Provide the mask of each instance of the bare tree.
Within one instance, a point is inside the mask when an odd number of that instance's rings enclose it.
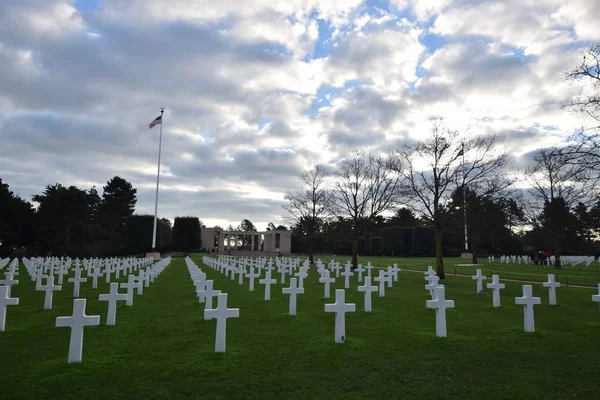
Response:
[[[561,268],[561,250],[565,230],[569,222],[568,215],[576,204],[581,203],[588,205],[594,202],[597,198],[600,180],[595,172],[583,164],[573,163],[572,154],[563,153],[555,148],[541,150],[534,158],[534,164],[526,170],[526,175],[533,189],[533,207],[534,213],[530,218],[534,226],[547,231],[555,258],[555,268]]]
[[[506,151],[498,149],[495,136],[491,135],[464,139],[455,131],[446,129],[439,124],[434,124],[431,130],[432,136],[414,145],[408,145],[397,153],[396,169],[402,178],[401,190],[409,205],[431,223],[434,231],[437,275],[442,279],[445,277],[442,251],[445,220],[447,213],[446,206],[454,190],[459,187],[477,188],[479,195],[488,195],[506,188],[512,182],[504,177],[503,169],[507,162]]]
[[[335,173],[333,204],[333,210],[336,215],[347,219],[351,222],[352,242],[352,263],[355,268],[358,262],[358,243],[367,223],[386,211],[393,209],[399,198],[399,177],[392,168],[392,159],[356,151],[340,162]]]
[[[581,63],[574,69],[567,72],[567,79],[574,81],[590,81],[590,87],[583,90],[584,91],[564,107],[581,114],[585,117],[592,120],[593,124],[585,130],[600,130],[600,43],[585,52]]]
[[[589,84],[584,87],[579,95],[573,99],[564,108],[583,116],[584,120],[592,123],[585,122],[582,130],[572,137],[568,145],[556,148],[552,150],[553,155],[569,164],[586,168],[594,171],[595,175],[600,175],[600,43],[585,52],[581,62],[576,68],[566,73],[566,77],[574,82],[579,81]]]
[[[534,196],[543,202],[550,202],[554,199],[559,197],[563,199],[569,207],[574,206],[578,201],[589,202],[595,197],[594,189],[596,186],[590,172],[583,166],[570,163],[570,156],[559,152],[555,148],[541,150],[534,158],[534,164],[526,170],[527,179],[534,189]]]
[[[326,179],[326,175],[323,170],[317,165],[309,173],[302,175],[302,188],[295,192],[287,192],[284,199],[288,202],[283,207],[290,215],[293,224],[301,228],[302,232],[308,240],[308,251],[311,264],[313,263],[314,243],[317,235],[320,231],[324,218],[330,213],[333,201],[332,193],[327,184]]]

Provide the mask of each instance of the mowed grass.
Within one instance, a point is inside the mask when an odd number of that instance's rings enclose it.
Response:
[[[514,263],[500,263],[498,259],[493,263],[489,263],[486,256],[479,258],[479,265],[475,267],[469,266],[459,266],[463,264],[470,264],[471,260],[458,258],[444,257],[445,273],[450,275],[459,274],[475,275],[476,269],[482,269],[482,273],[489,277],[493,274],[497,274],[502,278],[540,282],[546,282],[548,274],[555,274],[557,281],[564,285],[577,285],[594,286],[600,283],[600,263],[594,260],[588,268],[583,263],[575,266],[564,266],[558,270],[554,266],[529,265]],[[359,258],[359,263],[365,265],[370,261],[374,266],[385,267],[395,264],[404,269],[427,270],[428,265],[435,267],[435,258],[429,257],[384,257],[368,256]],[[343,265],[351,258],[347,256],[336,256],[335,260]],[[332,259],[332,255],[317,255],[314,260],[321,258],[326,264]]]
[[[363,294],[356,291],[356,276],[352,280],[352,289],[347,290],[347,301],[357,303],[357,312],[346,315],[346,344],[334,344],[334,315],[324,312],[323,290],[313,269],[305,283],[305,294],[298,297],[298,316],[287,316],[289,297],[281,294],[281,283],[272,287],[272,301],[264,301],[263,285],[256,285],[256,292],[248,292],[247,280],[244,286],[202,265],[200,256],[192,257],[215,283],[215,287],[229,294],[229,306],[240,308],[240,318],[227,320],[227,354],[214,354],[215,321],[203,321],[203,305],[199,305],[183,259],[175,260],[141,296],[135,296],[134,307],[118,306],[117,325],[85,328],[83,363],[67,365],[69,328],[54,328],[55,317],[72,314],[72,284],[65,284],[62,291],[55,294],[53,310],[43,311],[44,292],[36,292],[23,267],[12,295],[20,298],[20,305],[8,307],[7,330],[0,334],[0,399],[362,399],[535,399],[598,398],[600,362],[600,316],[598,304],[591,302],[592,289],[559,288],[557,307],[547,305],[547,290],[534,285],[534,295],[542,297],[542,305],[535,307],[536,334],[523,333],[523,308],[514,305],[514,297],[521,295],[521,284],[507,282],[502,295],[503,308],[493,309],[490,291],[478,296],[474,280],[450,276],[444,281],[448,299],[456,300],[456,308],[448,310],[448,338],[435,338],[435,312],[424,307],[428,297],[422,273],[400,272],[400,279],[381,299],[373,295],[373,314],[363,312]],[[88,299],[87,315],[99,314],[104,325],[107,303],[97,301],[98,294],[109,292],[107,283],[92,291],[89,281],[80,294]],[[333,288],[343,288],[343,279],[338,279]]]

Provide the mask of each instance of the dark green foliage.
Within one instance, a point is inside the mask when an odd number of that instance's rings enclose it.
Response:
[[[202,248],[201,237],[201,231],[200,220],[196,217],[188,216],[186,217],[176,217],[174,221],[173,232],[173,249],[176,251],[193,252],[197,252]]]
[[[103,188],[102,200],[98,207],[99,221],[112,248],[120,251],[123,247],[125,231],[128,218],[133,214],[137,200],[136,195],[137,189],[133,188],[132,184],[121,178],[115,175]]]
[[[257,230],[253,223],[249,220],[248,219],[244,219],[237,228],[236,230],[238,231],[245,232],[257,232]]]
[[[66,255],[75,256],[82,255],[84,248],[92,244],[97,238],[97,230],[93,223],[94,214],[91,206],[89,193],[74,186],[66,187],[59,184],[48,185],[42,194],[33,196],[33,200],[39,203],[37,214],[37,250],[42,254],[61,256]]]
[[[4,184],[0,177],[0,257],[4,257],[10,255],[14,250],[21,249],[25,249],[34,245],[35,241],[35,213],[31,204],[17,196],[10,190],[8,184]]]
[[[128,220],[126,232],[126,246],[131,254],[142,254],[151,251],[153,226],[154,216],[150,215],[133,215]],[[157,222],[157,228],[156,247],[157,251],[163,252],[171,247],[172,239],[172,228],[163,221],[159,219]]]
[[[383,249],[383,253],[387,256],[391,256],[403,254],[405,250],[403,238],[402,233],[402,227],[398,226],[391,226],[382,228],[380,232]]]
[[[381,255],[382,247],[382,241],[380,237],[371,237],[369,240],[369,253],[372,255],[377,256]]]
[[[434,234],[431,229],[419,227],[415,227],[413,230],[413,242],[412,253],[408,255],[420,256],[429,255],[433,254],[434,250]]]

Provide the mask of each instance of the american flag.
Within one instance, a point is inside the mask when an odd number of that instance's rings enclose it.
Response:
[[[162,123],[162,116],[163,115],[159,116],[150,123],[149,126],[150,129],[154,127],[154,126]]]

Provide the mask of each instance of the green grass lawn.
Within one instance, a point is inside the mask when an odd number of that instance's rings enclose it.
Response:
[[[281,295],[281,285],[272,286],[272,301],[264,302],[261,284],[254,293],[201,264],[200,256],[192,257],[215,283],[216,288],[229,293],[229,307],[240,307],[240,318],[227,320],[227,354],[214,354],[215,321],[203,321],[203,305],[199,305],[183,259],[175,260],[142,296],[135,296],[134,307],[118,306],[117,325],[85,328],[83,363],[67,365],[69,328],[54,328],[55,317],[72,314],[72,284],[65,284],[62,291],[55,294],[53,310],[43,311],[43,292],[36,292],[23,267],[12,295],[20,298],[20,305],[8,307],[6,332],[0,334],[0,399],[174,399],[179,398],[230,399],[533,399],[600,398],[600,316],[598,304],[591,302],[592,289],[558,288],[558,306],[548,306],[546,289],[534,285],[534,295],[542,297],[542,305],[535,307],[536,334],[523,333],[523,308],[514,305],[514,297],[521,295],[521,284],[507,282],[500,309],[492,308],[491,291],[477,296],[473,280],[450,276],[445,280],[447,298],[456,301],[456,308],[448,310],[448,338],[435,338],[435,311],[424,308],[428,296],[422,274],[401,272],[399,282],[386,291],[386,298],[373,297],[373,314],[363,313],[363,296],[355,287],[347,291],[347,301],[357,303],[357,312],[346,315],[346,344],[334,344],[334,315],[324,312],[323,290],[313,269],[305,284],[305,294],[298,297],[298,316],[288,317],[288,296]],[[98,294],[109,292],[107,283],[92,291],[90,282],[82,287],[81,296],[88,298],[87,315],[100,314],[104,325],[107,303],[97,301]],[[337,280],[335,288],[343,288],[343,279]],[[377,260],[389,265],[395,260]]]

